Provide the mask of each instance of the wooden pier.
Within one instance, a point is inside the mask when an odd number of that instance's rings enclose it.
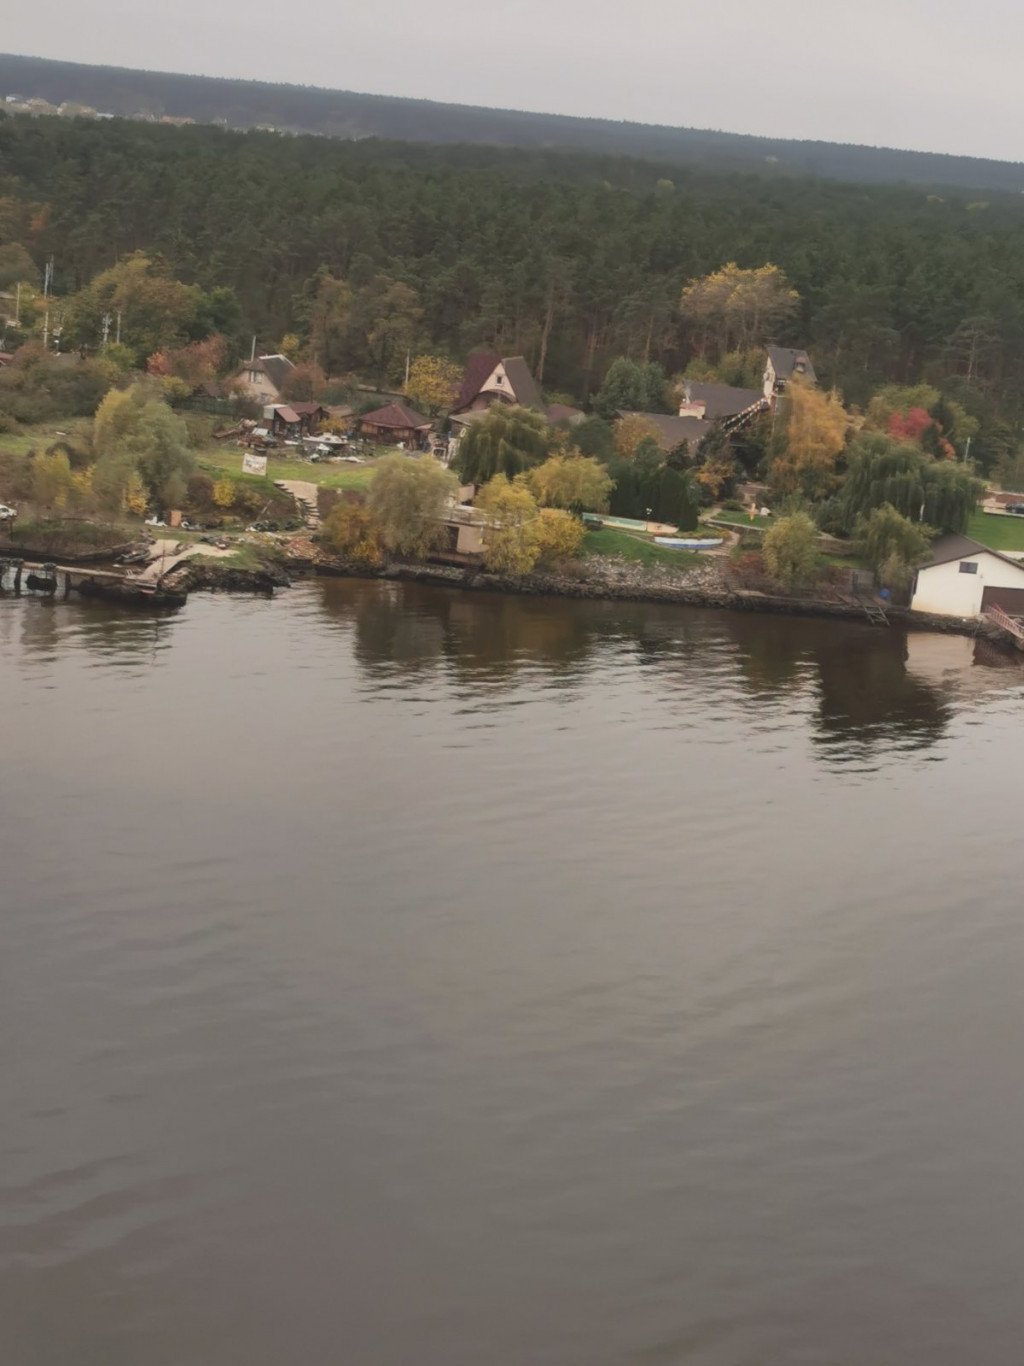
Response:
[[[0,593],[20,595],[26,592],[65,599],[73,593],[85,598],[102,599],[131,606],[152,607],[175,607],[183,605],[187,598],[186,593],[162,589],[158,581],[144,580],[116,570],[106,570],[83,566],[68,566],[50,562],[32,562],[14,557],[0,557]]]

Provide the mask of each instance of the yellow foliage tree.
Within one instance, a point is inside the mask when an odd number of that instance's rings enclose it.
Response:
[[[325,519],[320,536],[321,543],[327,550],[348,560],[367,567],[379,567],[385,559],[380,527],[363,498],[351,497],[338,502]]]
[[[445,358],[432,355],[421,355],[411,363],[405,394],[409,401],[432,416],[451,407],[458,392],[462,372],[459,366]]]
[[[565,511],[544,506],[533,521],[528,524],[530,536],[537,553],[536,563],[548,566],[577,556],[582,548],[585,532],[582,522]]]
[[[212,494],[214,503],[220,508],[226,510],[233,506],[237,497],[237,488],[235,482],[229,478],[225,477],[214,483]]]
[[[648,419],[639,414],[629,414],[614,422],[614,439],[616,452],[621,459],[631,460],[635,457],[637,449],[643,441],[650,439],[658,442],[659,434],[657,427]]]
[[[123,501],[125,510],[140,517],[145,514],[147,506],[147,495],[145,485],[138,471],[133,469],[128,475],[123,492]]]
[[[478,494],[474,505],[488,519],[484,539],[484,561],[488,569],[496,573],[516,576],[528,573],[535,566],[541,549],[531,527],[538,517],[537,503],[523,479],[519,478],[512,482],[502,473],[490,480]]]
[[[38,455],[34,458],[32,470],[33,494],[35,501],[47,507],[57,510],[62,510],[68,505],[73,493],[73,478],[68,455],[63,451],[52,451],[51,453]]]
[[[790,382],[781,405],[782,420],[776,438],[769,476],[774,489],[781,494],[799,493],[815,499],[827,497],[839,484],[837,461],[844,447],[849,420],[837,392],[824,392],[802,382]]]
[[[526,480],[531,491],[541,507],[558,508],[576,512],[589,511],[606,511],[614,484],[604,465],[595,458],[583,457],[577,449],[564,454],[555,455],[526,473]]]
[[[742,269],[734,262],[729,262],[717,271],[688,283],[683,289],[680,304],[681,313],[697,332],[701,356],[712,345],[719,355],[764,343],[777,327],[794,313],[799,302],[799,296],[779,267],[769,264],[753,269]]]
[[[93,467],[77,470],[72,473],[72,496],[76,505],[81,506],[88,504],[91,500],[93,495]]]

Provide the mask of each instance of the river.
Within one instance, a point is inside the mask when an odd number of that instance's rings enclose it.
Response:
[[[0,599],[0,664],[4,781],[0,826],[0,1359],[8,1366],[675,1366],[1006,1366],[1020,1360],[1024,1002],[1022,807],[1024,673],[960,637],[636,604],[539,601],[370,582],[320,581],[265,600],[197,595],[174,617],[119,616],[100,606]]]

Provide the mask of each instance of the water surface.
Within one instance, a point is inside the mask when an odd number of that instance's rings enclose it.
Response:
[[[1020,1359],[1024,992],[1021,844],[1022,670],[960,638],[644,605],[550,602],[337,580],[298,588],[271,601],[195,595],[181,614],[153,619],[72,604],[0,600],[0,667],[5,779],[0,816],[0,1360],[15,1366],[269,1366],[338,1362],[393,1366],[790,1366],[1005,1366]]]

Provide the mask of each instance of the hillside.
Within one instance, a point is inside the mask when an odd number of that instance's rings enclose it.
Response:
[[[465,143],[534,149],[556,149],[654,159],[667,164],[788,175],[811,175],[873,184],[903,184],[1024,192],[1024,164],[983,159],[807,140],[786,140],[705,130],[485,108],[300,86],[139,71],[0,54],[0,92],[59,104],[68,101],[126,117],[185,118],[237,128],[262,127],[348,139],[376,138],[445,144]]]

